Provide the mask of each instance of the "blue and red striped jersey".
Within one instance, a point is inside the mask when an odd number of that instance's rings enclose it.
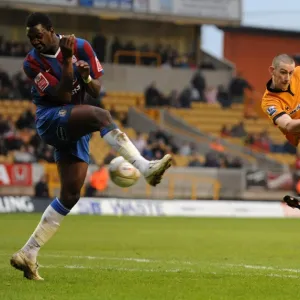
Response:
[[[63,59],[60,47],[55,55],[50,55],[42,54],[33,49],[28,53],[24,61],[23,66],[24,71],[33,84],[32,91],[33,102],[37,105],[46,106],[55,106],[59,105],[57,102],[53,101],[54,93],[54,87],[60,82],[62,74],[62,65]],[[76,38],[74,46],[74,54],[72,58],[74,73],[72,96],[72,104],[80,104],[83,102],[85,95],[85,85],[77,69],[75,63],[80,60],[86,61],[90,66],[90,74],[93,79],[96,79],[102,76],[103,72],[103,68],[90,44],[85,39]]]

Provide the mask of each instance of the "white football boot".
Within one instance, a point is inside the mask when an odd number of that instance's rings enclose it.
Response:
[[[170,154],[166,154],[162,159],[158,160],[150,161],[147,169],[143,174],[146,180],[150,185],[155,186],[161,182],[162,177],[165,172],[171,165],[172,161],[172,157]]]
[[[19,270],[24,272],[24,277],[31,280],[45,280],[39,275],[38,270],[38,264],[36,261],[30,260],[30,259],[22,249],[14,254],[13,255],[10,261],[11,265],[15,268]]]

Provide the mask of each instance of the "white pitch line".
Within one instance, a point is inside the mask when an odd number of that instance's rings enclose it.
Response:
[[[48,265],[40,265],[41,268],[57,268],[76,269],[91,269],[95,270],[95,269],[107,271],[116,271],[135,272],[155,272],[176,273],[180,272],[197,273],[193,270],[177,269],[149,269],[141,268],[143,269],[137,268],[128,268],[111,266],[105,267],[88,266],[76,265],[66,265],[62,266]]]
[[[43,255],[44,257],[63,258],[72,258],[79,259],[98,260],[108,260],[127,261],[132,261],[136,262],[147,263],[159,262],[161,261],[148,259],[142,258],[134,258],[110,257],[92,256],[84,256],[76,255],[72,256],[64,255],[59,255],[45,254],[47,255]]]
[[[202,262],[198,262],[174,260],[162,260],[143,258],[123,257],[125,258],[119,257],[113,257],[93,256],[71,255],[62,255],[50,254],[46,254],[41,257],[65,258],[79,259],[96,260],[119,261],[131,261],[139,263],[162,263],[171,264],[194,265],[200,265],[201,267]],[[207,263],[205,262],[206,265],[212,265],[219,266],[223,268],[227,268],[229,267],[236,268],[240,268],[271,271],[279,272],[283,272],[300,273],[300,269],[284,268],[275,267],[267,266],[252,265],[244,264],[233,264],[227,263],[229,264]],[[9,256],[9,254],[0,253],[0,256]],[[275,274],[268,274],[272,277],[278,276]],[[299,278],[295,275],[285,275],[288,276],[296,276],[291,278]],[[87,266],[82,268],[88,268]],[[152,270],[151,268],[147,270]],[[185,269],[181,271],[186,271]],[[192,269],[191,271],[195,272]],[[160,270],[156,271],[159,272]]]
[[[42,266],[42,265],[39,267],[44,268],[59,268],[72,269],[91,270],[114,271],[131,272],[135,272],[158,273],[198,273],[202,273],[202,271],[196,272],[195,270],[185,269],[149,269],[141,268],[143,269],[137,268],[128,268],[111,266],[109,267],[100,267],[90,266],[74,265],[56,266],[52,265]],[[243,274],[240,272],[231,272],[230,275],[233,275],[240,276],[240,275],[253,277],[256,276],[270,277],[285,278],[290,278],[299,279],[300,277],[295,275],[286,275],[273,273],[269,274]],[[216,272],[204,272],[205,274],[218,275],[218,273]]]
[[[108,260],[127,261],[132,261],[140,263],[163,263],[174,264],[197,265],[201,264],[201,262],[184,261],[170,260],[157,260],[145,258],[132,258],[124,257],[126,258],[118,257],[112,257],[90,256],[78,256],[56,255],[44,255],[45,257],[64,258],[86,259],[93,260]],[[215,263],[217,264],[211,263],[214,265],[220,265],[225,267],[229,266],[230,267],[242,267],[247,269],[268,270],[286,272],[300,273],[300,269],[283,268],[279,268],[267,266],[252,265],[242,264],[221,264]]]
[[[201,264],[201,262],[184,261],[172,260],[162,260],[154,259],[142,258],[122,257],[111,257],[95,256],[91,256],[71,255],[72,256],[66,255],[45,254],[44,257],[63,258],[85,259],[92,260],[106,260],[127,261],[132,261],[140,263],[159,263],[178,264],[192,265]]]
[[[242,267],[248,269],[265,270],[279,271],[283,272],[287,272],[300,273],[300,269],[283,268],[279,268],[267,266],[250,265],[244,264],[226,264],[226,266],[237,267]]]

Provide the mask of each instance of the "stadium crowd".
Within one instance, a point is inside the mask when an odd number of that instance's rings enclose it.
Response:
[[[151,82],[145,90],[145,98],[146,106],[150,107],[155,106],[169,106],[179,108],[190,108],[193,101],[211,104],[218,103],[225,109],[230,108],[233,103],[244,103],[245,93],[246,89],[252,91],[251,85],[239,74],[230,81],[228,88],[222,85],[216,86],[208,86],[202,71],[203,70],[200,66],[191,79],[190,84],[181,91],[174,89],[167,96],[158,89],[155,82]]]
[[[122,51],[136,51],[152,53],[154,57],[141,57],[140,64],[148,66],[153,65],[157,65],[158,61],[156,56],[160,57],[161,66],[165,68],[170,68],[174,67],[179,68],[197,68],[193,61],[193,54],[180,54],[175,48],[170,45],[165,45],[159,44],[155,46],[146,43],[137,47],[133,41],[129,41],[122,43],[118,37],[115,37],[111,44],[109,46],[106,38],[103,35],[99,34],[92,39],[91,43],[98,57],[101,62],[113,62],[123,64],[136,64],[136,59],[134,56],[126,55],[118,55],[118,59],[116,59],[116,53]],[[27,42],[6,40],[4,37],[0,36],[0,56],[25,57],[31,48],[30,44]],[[209,63],[203,63],[200,67],[208,69],[214,69],[213,65]]]

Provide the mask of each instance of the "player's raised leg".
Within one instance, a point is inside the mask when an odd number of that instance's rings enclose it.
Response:
[[[78,201],[80,197],[80,191],[83,185],[86,176],[88,165],[87,163],[73,156],[65,156],[67,157],[62,157],[58,163],[58,168],[61,184],[60,198],[55,198],[45,211],[41,218],[40,222],[31,236],[23,248],[12,256],[11,261],[11,265],[24,272],[24,277],[35,280],[44,280],[38,273],[37,255],[41,247],[47,243],[59,229],[60,225],[64,218]]]
[[[143,157],[124,132],[120,131],[114,123],[109,112],[100,108],[87,105],[82,105],[80,106],[75,106],[72,110],[68,123],[68,130],[71,139],[77,140],[79,138],[91,132],[99,131],[104,140],[124,157],[128,161],[136,167],[142,173],[149,184],[154,186],[159,184],[164,173],[171,165],[171,155],[167,154],[161,160],[149,161],[144,158]]]

